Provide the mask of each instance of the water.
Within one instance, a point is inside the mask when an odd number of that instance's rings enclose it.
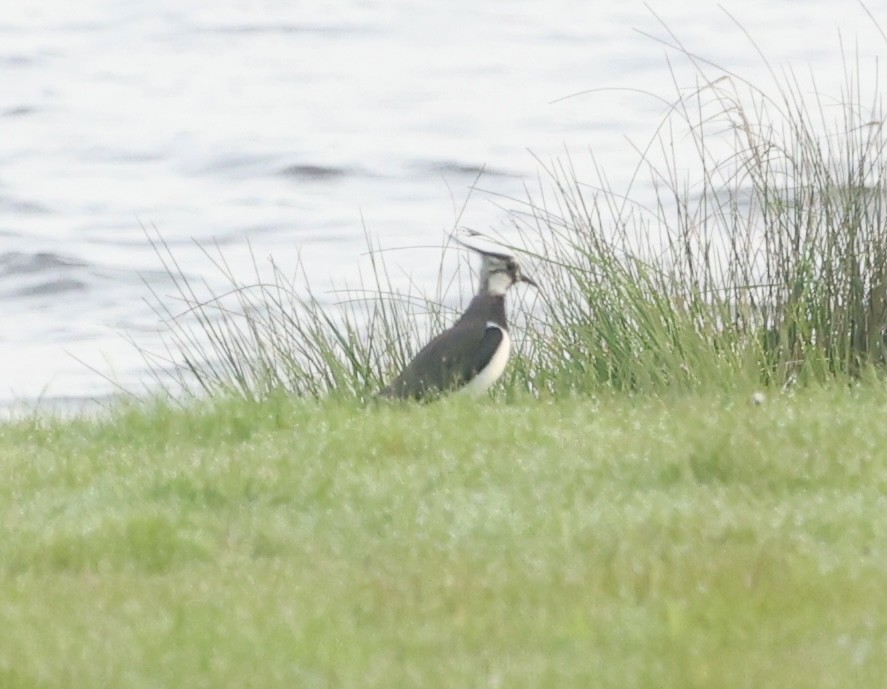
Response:
[[[257,255],[291,266],[300,250],[316,287],[349,279],[363,259],[365,226],[383,246],[440,246],[480,169],[487,169],[480,186],[495,194],[520,197],[539,175],[539,164],[570,152],[581,172],[589,168],[591,148],[618,190],[638,158],[626,137],[644,142],[662,115],[664,105],[640,90],[675,98],[663,45],[642,33],[669,39],[654,10],[687,48],[755,82],[767,81],[767,68],[731,17],[704,0],[675,3],[594,3],[577,0],[474,2],[377,2],[357,0],[317,3],[272,0],[37,1],[5,4],[0,13],[0,342],[0,404],[102,397],[115,389],[106,376],[129,388],[144,380],[144,363],[123,333],[150,348],[157,339],[157,318],[145,303],[151,288],[163,296],[172,288],[143,231],[156,226],[190,277],[217,282],[220,276],[191,242],[218,243],[236,271],[248,270],[247,241]],[[884,50],[884,42],[862,9],[834,0],[746,0],[726,5],[778,69],[787,64],[814,72],[825,89],[840,82],[839,30],[850,51],[857,41],[862,58]],[[435,248],[390,255],[407,280],[432,281],[440,259]],[[503,222],[494,197],[474,193],[460,224],[484,230]],[[692,71],[676,60],[679,87],[693,87]],[[887,12],[875,9],[880,24],[887,27]]]

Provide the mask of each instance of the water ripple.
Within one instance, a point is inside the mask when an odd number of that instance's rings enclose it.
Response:
[[[300,178],[307,180],[329,180],[347,175],[349,171],[342,167],[328,166],[316,164],[295,164],[286,167],[279,171],[280,176]]]
[[[0,278],[12,275],[32,274],[44,272],[71,269],[78,269],[86,267],[86,263],[74,258],[67,257],[51,252],[26,253],[14,251],[0,254]]]
[[[0,112],[0,117],[21,117],[35,113],[38,109],[33,106],[27,105],[20,105],[7,108],[1,111]]]
[[[522,175],[516,173],[494,168],[488,166],[462,162],[453,160],[433,160],[416,162],[415,167],[432,173],[462,175],[482,178],[487,177],[519,178]]]
[[[29,297],[40,297],[85,291],[89,289],[88,276],[89,278],[88,264],[77,259],[50,252],[27,253],[14,251],[0,254],[0,296],[16,298]]]

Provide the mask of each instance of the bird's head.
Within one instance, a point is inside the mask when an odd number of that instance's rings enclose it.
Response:
[[[524,282],[537,287],[537,283],[522,272],[520,265],[514,256],[483,251],[470,247],[481,255],[482,260],[480,278],[479,294],[484,294],[492,296],[503,296],[511,286],[518,282]]]

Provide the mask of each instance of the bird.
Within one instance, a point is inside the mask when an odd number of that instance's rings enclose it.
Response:
[[[445,393],[457,391],[478,395],[487,391],[501,376],[509,358],[511,343],[505,311],[505,293],[519,281],[539,288],[536,282],[523,273],[517,259],[511,255],[487,251],[462,243],[482,257],[478,291],[463,314],[452,327],[438,335],[422,348],[412,361],[378,395],[383,398],[422,401],[433,399]]]

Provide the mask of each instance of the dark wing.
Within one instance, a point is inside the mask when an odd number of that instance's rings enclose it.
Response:
[[[401,374],[379,394],[383,396],[402,399],[421,399],[464,385],[489,363],[502,341],[503,333],[501,329],[477,320],[459,322],[427,344],[407,366]]]

